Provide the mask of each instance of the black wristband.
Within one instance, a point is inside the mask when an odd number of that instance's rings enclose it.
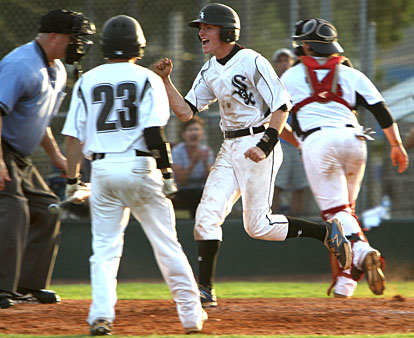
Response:
[[[165,172],[162,174],[163,178],[164,179],[168,179],[173,178],[173,173],[171,172]]]
[[[275,129],[270,127],[268,128],[267,128],[262,138],[256,146],[260,148],[265,153],[266,157],[270,154],[279,140],[279,132]]]
[[[75,178],[68,178],[66,179],[66,183],[70,185],[76,184],[78,183],[78,179],[77,177]]]

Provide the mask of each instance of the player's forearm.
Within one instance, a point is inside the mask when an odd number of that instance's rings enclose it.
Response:
[[[285,123],[284,127],[281,133],[280,132],[280,137],[284,140],[288,142],[297,148],[299,148],[299,143],[295,136],[294,135],[291,126],[287,123]]]
[[[284,111],[279,109],[271,114],[271,118],[269,123],[269,127],[273,128],[277,130],[279,134],[283,134],[282,133],[283,130],[288,117],[289,112],[288,111]]]
[[[402,146],[402,142],[398,128],[398,127],[397,123],[393,123],[390,127],[386,128],[383,129],[384,132],[389,142],[391,147],[397,147]]]
[[[182,96],[176,88],[169,77],[163,80],[164,84],[168,97],[170,106],[176,116],[183,122],[185,122],[189,120],[193,117],[193,113],[189,105],[187,104]]]
[[[80,162],[82,155],[82,149],[83,147],[79,139],[69,136],[67,136],[66,141],[66,154],[68,165],[68,169],[67,174],[68,178],[74,178],[78,177],[80,170]]]

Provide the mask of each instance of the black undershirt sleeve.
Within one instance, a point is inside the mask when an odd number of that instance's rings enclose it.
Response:
[[[194,115],[196,115],[198,112],[197,108],[191,103],[185,99],[184,100],[190,107]]]
[[[382,129],[388,128],[389,127],[395,122],[388,107],[387,106],[384,101],[382,101],[372,105],[369,105],[365,99],[359,94],[357,92],[357,106],[360,105],[364,106],[367,109],[373,114],[375,118],[378,122]]]
[[[156,160],[158,169],[163,169],[170,168],[172,163],[172,159],[170,146],[165,137],[164,128],[162,127],[150,127],[144,129],[144,137],[148,148],[153,156]]]

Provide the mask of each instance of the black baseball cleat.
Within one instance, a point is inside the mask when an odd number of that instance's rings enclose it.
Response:
[[[98,336],[111,335],[112,325],[107,319],[103,318],[97,318],[93,323],[90,328],[90,335],[93,336]]]
[[[23,295],[23,297],[30,297],[36,299],[39,303],[46,304],[51,304],[60,302],[61,300],[60,296],[55,293],[55,292],[51,290],[41,289],[39,290],[23,288],[24,287],[18,287],[17,292]],[[19,301],[24,303],[24,298],[23,301]]]
[[[4,291],[0,291],[0,308],[8,308],[14,305],[13,296],[13,294],[9,292]]]
[[[321,224],[326,226],[326,234],[324,244],[335,256],[341,265],[344,270],[346,270],[350,268],[352,264],[352,252],[351,245],[345,236],[343,230],[341,222],[336,217],[331,220]]]
[[[199,285],[200,296],[200,300],[203,308],[215,307],[219,304],[217,304],[217,300],[214,288],[209,288],[205,286],[201,285]]]

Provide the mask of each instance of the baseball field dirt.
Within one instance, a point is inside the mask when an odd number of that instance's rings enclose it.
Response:
[[[214,335],[241,334],[248,335],[276,335],[301,334],[340,335],[406,333],[414,333],[414,298],[404,298],[397,295],[391,298],[364,298],[348,299],[318,298],[281,298],[219,299],[219,307],[208,309],[209,320],[205,324],[203,333]],[[10,308],[0,310],[0,333],[9,334],[87,335],[89,327],[85,321],[88,311],[90,300],[64,300],[60,303],[52,305],[34,304],[17,304]],[[145,336],[153,334],[165,335],[184,334],[172,300],[119,300],[116,307],[116,319],[113,329],[113,334],[118,335]]]

